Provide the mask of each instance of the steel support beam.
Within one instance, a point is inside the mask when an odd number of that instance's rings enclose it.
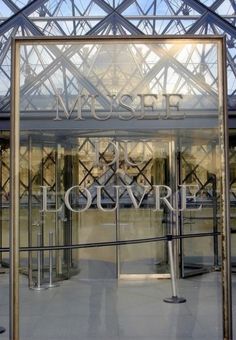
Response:
[[[43,4],[49,0],[36,0],[32,2],[31,2],[14,14],[0,25],[0,35],[2,35],[6,33],[7,31],[13,27],[18,26],[21,22],[22,16],[24,19],[24,21],[30,21],[28,18],[29,15],[33,12],[39,8],[39,6]]]
[[[229,21],[226,20],[218,14],[198,0],[184,0],[184,2],[192,8],[199,12],[200,14],[205,15],[207,12],[207,17],[211,19],[213,23],[219,27],[225,32],[235,37],[236,37],[236,27],[232,25]]]

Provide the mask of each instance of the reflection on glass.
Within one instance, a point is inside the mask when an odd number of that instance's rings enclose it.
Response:
[[[67,287],[73,287],[73,296],[66,290],[71,303],[78,301],[78,313],[74,311],[70,315],[77,315],[83,310],[85,321],[80,329],[84,337],[96,335],[106,330],[108,337],[122,335],[121,326],[122,322],[127,336],[135,336],[135,330],[122,320],[119,303],[119,290],[114,279],[131,278],[153,278],[169,276],[169,261],[165,235],[191,235],[209,233],[207,237],[190,238],[174,242],[175,264],[177,275],[184,277],[218,269],[220,264],[218,234],[222,221],[221,155],[222,149],[219,130],[222,119],[220,110],[222,97],[219,92],[218,43],[214,41],[158,41],[132,41],[128,39],[114,42],[104,41],[91,42],[87,41],[29,44],[26,40],[20,48],[20,114],[21,124],[20,199],[21,245],[37,245],[38,233],[43,237],[40,245],[49,245],[49,232],[53,233],[54,244],[60,246],[67,245],[67,249],[53,251],[53,280],[69,279]],[[186,325],[186,334],[182,333],[182,315],[177,315],[177,327],[167,332],[169,324],[165,326],[164,335],[181,339],[195,332],[195,318]],[[24,253],[21,259],[22,268],[31,278],[32,284],[37,283],[37,271],[36,252],[29,256]],[[41,262],[43,284],[48,281],[49,252],[44,251]],[[198,300],[202,297],[195,292],[193,314],[197,315],[202,306]],[[75,288],[85,283],[85,293],[82,287],[83,297]],[[152,329],[146,320],[142,331]],[[70,250],[70,245],[84,245],[79,249]],[[217,275],[212,280],[217,295]],[[141,299],[138,307],[131,308],[143,311]],[[133,241],[122,245],[111,242]],[[196,281],[196,286],[200,292],[201,282]],[[142,338],[147,338],[153,334],[147,332]],[[134,244],[142,239],[144,243]],[[150,296],[153,303],[153,291]]]

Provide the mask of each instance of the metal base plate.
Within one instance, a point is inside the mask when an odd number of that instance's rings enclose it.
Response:
[[[46,290],[48,287],[49,289],[52,288],[61,286],[57,283],[52,283],[54,284],[46,284],[45,286]]]
[[[164,302],[169,303],[176,304],[185,303],[186,301],[186,299],[182,297],[175,296],[171,296],[173,297],[163,299]]]
[[[34,287],[30,287],[30,291],[31,290],[39,291],[48,289],[48,287],[47,286],[43,286],[37,287],[39,286],[32,286]]]

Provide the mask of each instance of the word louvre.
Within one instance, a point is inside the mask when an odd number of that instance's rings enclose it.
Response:
[[[108,204],[103,202],[104,200],[104,190],[109,189],[104,186],[95,186],[91,189],[77,185],[71,187],[65,192],[63,201],[65,202],[57,209],[49,209],[48,186],[41,186],[42,190],[42,208],[41,212],[51,212],[53,213],[63,211],[63,205],[72,212],[79,213],[84,212],[94,205],[94,199],[96,199],[96,205],[98,209],[104,212],[111,212],[117,210],[122,202],[122,196],[124,201],[124,194],[127,193],[127,198],[124,203],[131,205],[136,209],[142,208],[146,200],[148,200],[149,204],[152,208],[152,211],[161,211],[165,208],[170,211],[201,210],[202,206],[197,201],[197,193],[199,193],[199,189],[198,185],[183,185],[179,186],[179,190],[177,192],[173,192],[169,186],[165,185],[156,185],[150,186],[146,185],[142,186],[143,193],[139,193],[140,199],[137,198],[137,192],[134,188],[134,186],[128,185],[115,185],[110,187],[114,193],[112,201]],[[104,207],[104,205],[108,206],[113,205],[110,208]],[[176,204],[173,202],[177,202],[177,207]]]

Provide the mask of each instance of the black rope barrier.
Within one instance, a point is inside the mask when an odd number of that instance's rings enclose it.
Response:
[[[20,247],[18,251],[23,252],[44,251],[55,250],[74,249],[89,248],[114,246],[134,244],[147,243],[163,241],[168,241],[168,235],[166,236],[149,238],[135,239],[123,240],[113,241],[99,242],[91,243],[75,244],[65,245],[43,246],[39,247],[39,246],[24,247]],[[172,238],[177,240],[180,239],[184,239],[202,237],[216,236],[220,236],[222,234],[219,232],[212,233],[208,232],[210,233],[199,233],[191,234],[177,235],[173,235]],[[2,247],[4,248],[0,248],[0,253],[7,252],[11,251],[9,247]]]

